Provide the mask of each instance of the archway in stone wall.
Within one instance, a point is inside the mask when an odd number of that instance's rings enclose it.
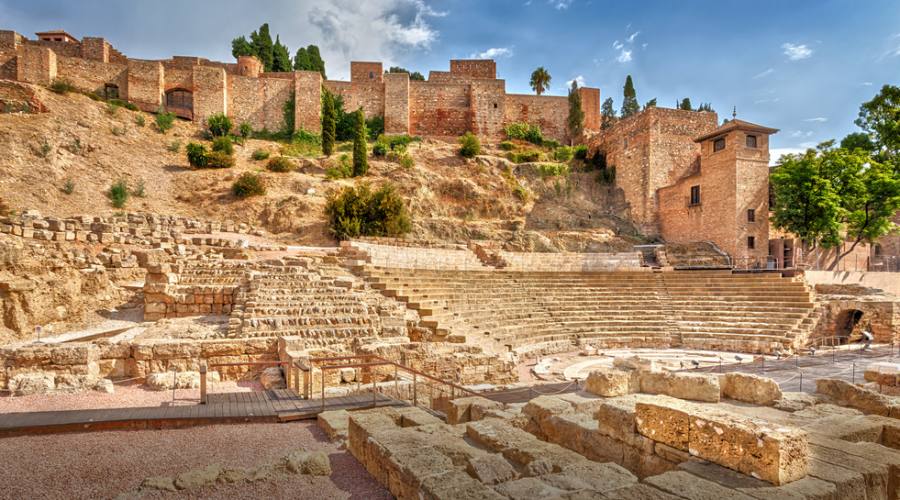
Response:
[[[860,326],[864,316],[864,312],[858,309],[844,309],[836,316],[835,325],[835,330],[834,334],[838,339],[841,345],[857,341],[861,339],[858,326]]]
[[[166,91],[165,98],[165,103],[166,111],[174,113],[177,117],[193,120],[193,96],[191,91],[181,88],[176,88]]]

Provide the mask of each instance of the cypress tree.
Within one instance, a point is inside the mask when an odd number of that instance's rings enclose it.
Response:
[[[601,128],[606,129],[611,127],[615,122],[617,118],[613,100],[610,96],[610,98],[605,99],[601,107]]]
[[[232,54],[235,59],[239,58],[241,56],[251,56],[256,55],[254,46],[249,42],[247,40],[243,35],[232,40]]]
[[[274,46],[270,34],[268,23],[264,23],[258,30],[251,33],[251,42],[254,47],[256,55],[263,64],[264,72],[272,71],[274,57],[273,52]]]
[[[307,52],[311,66],[311,70],[319,71],[321,74],[323,79],[327,79],[325,69],[325,65],[324,61],[321,56],[319,48],[315,45],[310,44],[307,48]]]
[[[584,113],[582,107],[582,100],[578,88],[577,82],[573,79],[568,97],[569,111],[567,125],[571,143],[581,138],[584,128]]]
[[[625,118],[634,114],[640,111],[640,106],[636,98],[636,94],[631,75],[628,74],[625,83],[623,96],[624,98],[621,111],[621,116]]]
[[[693,110],[692,105],[690,99],[686,97],[681,102],[678,108],[678,109],[691,111]]]
[[[293,65],[294,70],[308,70],[310,67],[310,63],[308,51],[303,47],[298,48],[294,58]]]
[[[323,152],[326,156],[330,156],[333,152],[336,134],[336,112],[332,95],[328,90],[324,90],[323,94],[322,103],[322,148]]]
[[[368,169],[367,158],[366,126],[365,119],[362,109],[360,108],[355,113],[353,155],[353,177],[365,175]]]
[[[286,72],[291,71],[291,58],[287,47],[280,43],[280,36],[276,36],[276,40],[273,49],[273,60],[272,71],[277,72]]]

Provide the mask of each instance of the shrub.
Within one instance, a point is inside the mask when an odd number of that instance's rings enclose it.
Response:
[[[135,118],[135,124],[139,127],[144,127],[146,122],[145,123],[145,118],[143,114],[138,114]]]
[[[415,162],[411,155],[407,153],[405,153],[400,157],[399,162],[402,168],[406,169],[410,169],[415,166]]]
[[[125,135],[126,131],[127,130],[123,127],[122,127],[115,126],[111,128],[111,133],[115,136],[121,136]]]
[[[286,157],[282,156],[278,156],[270,159],[265,167],[272,172],[288,172],[294,169],[294,164]]]
[[[596,180],[599,184],[610,185],[614,184],[616,176],[616,166],[610,166],[605,168],[598,170]]]
[[[206,167],[211,168],[229,168],[235,165],[234,157],[222,151],[213,151],[206,154]]]
[[[403,200],[391,184],[387,184],[373,192],[367,183],[354,187],[346,187],[339,192],[330,194],[326,203],[325,212],[331,233],[338,239],[342,240],[362,236],[399,236],[410,231],[411,227],[410,217]]]
[[[207,119],[207,129],[212,136],[215,137],[225,136],[229,134],[233,128],[233,124],[230,118],[229,118],[223,113],[219,113],[211,115]]]
[[[381,116],[375,116],[371,118],[366,120],[366,126],[367,136],[368,140],[372,141],[376,141],[378,137],[382,135],[384,131],[384,118]]]
[[[366,175],[368,168],[367,157],[366,128],[366,124],[362,110],[361,108],[355,112],[356,120],[356,124],[353,148],[353,177]]]
[[[507,159],[515,163],[526,163],[539,161],[541,158],[541,152],[530,148],[529,150],[518,152],[511,152],[507,154]]]
[[[562,146],[557,148],[553,151],[553,159],[560,162],[567,162],[571,160],[573,156],[574,152],[572,147],[566,146]]]
[[[517,184],[513,189],[514,196],[523,202],[527,202],[529,198],[529,193],[527,189],[523,186],[521,184]]]
[[[514,150],[516,146],[513,142],[509,141],[504,141],[499,144],[499,148],[502,150],[506,151],[510,151]]]
[[[532,125],[525,123],[518,122],[516,123],[511,123],[505,127],[505,133],[509,139],[515,139],[527,141],[540,146],[544,142],[540,128],[536,125]]]
[[[127,183],[123,180],[119,180],[111,185],[107,192],[107,196],[114,208],[123,208],[128,200],[129,194]]]
[[[550,149],[556,149],[560,147],[561,145],[558,141],[549,139],[543,139],[542,143],[537,143],[538,145],[542,145],[547,148]]]
[[[390,150],[395,151],[404,151],[410,143],[421,141],[421,137],[414,137],[406,134],[392,135],[385,135],[383,134],[378,136],[378,141],[387,145]]]
[[[74,193],[75,189],[75,184],[73,180],[69,179],[67,179],[64,184],[62,190],[62,192],[66,194],[66,195],[70,195]]]
[[[155,118],[155,123],[157,128],[160,132],[164,134],[174,126],[175,114],[170,112],[165,112],[161,106]]]
[[[344,153],[339,158],[335,165],[326,168],[325,174],[330,179],[339,179],[352,177],[353,173],[350,158],[348,154]]]
[[[458,139],[461,146],[459,153],[462,156],[466,158],[473,158],[480,153],[481,146],[478,137],[470,132],[467,132]]]
[[[131,111],[139,111],[139,108],[133,103],[120,99],[109,99],[108,103],[118,107],[123,107]]]
[[[251,156],[253,160],[259,161],[268,159],[270,155],[269,151],[261,149],[257,149],[253,151],[252,156]]]
[[[252,126],[249,123],[245,122],[240,124],[239,129],[240,136],[244,139],[250,138],[253,132]]]
[[[177,140],[174,141],[173,141],[167,146],[167,150],[170,152],[177,153],[180,151],[181,146],[181,142]]]
[[[46,159],[52,151],[52,147],[45,139],[40,146],[36,149],[36,153],[42,158]]]
[[[561,176],[567,176],[569,173],[568,165],[564,163],[542,163],[537,165],[537,171],[542,178]]]
[[[387,153],[389,146],[385,143],[380,141],[376,142],[373,147],[372,154],[377,157],[384,157]]]
[[[137,187],[133,190],[132,190],[131,194],[137,197],[142,198],[146,197],[145,184],[143,180],[140,180],[137,185]]]
[[[111,101],[108,101],[106,107],[106,113],[110,115],[114,115],[117,113],[120,106],[116,103]]]
[[[221,136],[215,138],[212,143],[212,150],[215,151],[222,152],[228,155],[232,155],[234,153],[234,149],[232,141],[230,137],[226,136]]]
[[[191,166],[197,168],[202,168],[207,166],[207,159],[208,153],[205,146],[199,143],[189,142],[186,147],[186,152],[188,161]]]
[[[58,78],[54,79],[49,88],[52,91],[59,94],[66,94],[76,90],[75,88],[67,79]]]
[[[316,156],[320,154],[321,150],[321,136],[301,129],[292,135],[289,143],[281,147],[281,154],[287,156],[295,157],[306,156]]]
[[[261,179],[258,174],[250,172],[245,172],[232,184],[232,193],[239,198],[245,198],[258,195],[264,195],[266,191]]]
[[[588,149],[586,145],[579,145],[574,148],[573,155],[575,159],[580,160],[586,160],[588,152]]]

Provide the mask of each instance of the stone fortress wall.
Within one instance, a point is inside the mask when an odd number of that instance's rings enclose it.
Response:
[[[294,109],[294,128],[316,132],[320,131],[320,103],[322,86],[343,98],[346,112],[362,108],[367,117],[384,116],[386,133],[437,136],[457,136],[469,131],[488,138],[500,138],[505,124],[522,121],[540,125],[545,136],[562,141],[567,140],[566,123],[568,108],[566,97],[507,94],[504,80],[497,78],[495,61],[489,60],[452,60],[449,71],[432,71],[427,81],[410,81],[408,73],[384,74],[381,62],[351,62],[351,81],[323,80],[318,72],[300,71],[277,73],[262,72],[260,62],[252,57],[242,57],[235,63],[223,63],[196,57],[175,56],[165,60],[142,60],[125,57],[103,38],[85,37],[80,41],[64,33],[58,38],[31,40],[13,31],[0,31],[0,78],[47,86],[57,79],[65,79],[80,90],[129,101],[146,111],[155,112],[161,107],[201,124],[211,114],[226,113],[238,123],[249,123],[256,129],[279,130],[284,126],[284,110],[292,97],[296,99]],[[587,132],[599,129],[599,88],[580,88]]]

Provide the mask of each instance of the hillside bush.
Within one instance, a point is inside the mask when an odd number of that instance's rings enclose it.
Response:
[[[136,197],[142,198],[146,197],[146,189],[145,184],[143,180],[139,180],[136,188],[131,191],[130,193]]]
[[[52,91],[59,94],[66,94],[76,90],[74,86],[67,80],[62,78],[54,79],[49,88]]]
[[[367,136],[368,140],[372,141],[376,141],[378,137],[384,133],[384,118],[380,116],[375,116],[366,120],[366,126]]]
[[[74,193],[75,189],[75,184],[73,180],[71,179],[67,179],[64,184],[62,191],[65,194],[70,195]]]
[[[335,163],[335,164],[326,168],[325,173],[327,178],[332,179],[339,179],[352,177],[353,173],[350,157],[347,153],[343,153]]]
[[[114,114],[115,116],[118,111],[120,107],[119,105],[111,101],[108,101],[105,110],[107,114],[113,116]]]
[[[127,184],[125,180],[119,180],[112,184],[107,192],[107,196],[114,208],[123,208],[127,202],[129,196],[129,192]]]
[[[616,176],[616,166],[610,166],[604,168],[597,171],[596,180],[599,183],[605,185],[610,185],[614,184]]]
[[[145,118],[143,114],[138,114],[135,118],[135,124],[139,127],[144,127],[146,123]]]
[[[458,139],[461,146],[459,152],[460,155],[466,158],[473,158],[479,154],[481,149],[480,141],[476,135],[470,132],[467,132]]]
[[[235,160],[233,156],[221,151],[212,151],[206,154],[206,168],[229,168],[234,166]]]
[[[573,155],[575,159],[584,161],[587,157],[588,149],[586,145],[579,145],[574,148]]]
[[[257,149],[253,151],[252,156],[251,156],[253,160],[258,161],[269,159],[270,155],[269,151],[261,149]]]
[[[273,157],[267,163],[266,167],[269,171],[276,172],[288,172],[294,169],[294,165],[287,157],[281,156]]]
[[[208,132],[214,137],[228,136],[233,128],[233,122],[223,113],[217,113],[208,117],[206,123]]]
[[[189,164],[193,167],[198,168],[203,168],[207,166],[207,157],[208,153],[206,147],[202,144],[191,142],[186,145],[186,153]]]
[[[520,122],[515,122],[507,125],[504,130],[508,138],[522,140],[538,145],[545,143],[539,126]]]
[[[131,111],[139,111],[139,108],[133,103],[120,99],[115,98],[113,99],[109,99],[108,102],[110,104],[117,107],[123,107]]]
[[[372,155],[378,157],[383,157],[386,155],[389,148],[388,144],[380,140],[373,145]]]
[[[245,140],[250,138],[253,132],[252,126],[246,122],[242,122],[239,127],[239,132],[240,136]]]
[[[515,150],[516,146],[513,142],[509,141],[502,141],[499,145],[500,150],[509,151]]]
[[[529,150],[527,150],[516,152],[511,152],[507,154],[507,159],[515,163],[526,163],[539,161],[541,158],[541,152],[530,148]]]
[[[167,147],[168,152],[178,153],[180,150],[181,146],[181,142],[177,140],[171,142]]]
[[[364,183],[355,187],[349,186],[336,193],[330,193],[325,206],[325,211],[330,231],[337,239],[342,240],[363,236],[399,236],[411,231],[411,220],[404,201],[391,184],[386,184],[376,191],[372,191],[368,184]]]
[[[318,156],[321,152],[322,137],[318,135],[301,129],[293,133],[289,143],[281,147],[281,154],[285,156],[297,157],[306,156]]]
[[[541,145],[549,149],[554,150],[560,147],[561,145],[558,141],[550,139],[543,139],[541,143],[538,145]]]
[[[170,112],[165,112],[161,106],[155,118],[155,124],[157,128],[160,132],[164,134],[174,126],[175,114]]]
[[[224,153],[228,155],[234,154],[234,150],[233,143],[230,137],[226,136],[221,136],[215,138],[212,143],[212,150]]]
[[[264,195],[266,191],[261,179],[258,174],[251,172],[245,172],[232,184],[232,193],[239,198],[246,198],[251,196]]]
[[[410,169],[415,166],[415,162],[412,156],[408,153],[403,153],[399,159],[399,163],[402,168],[406,169]]]
[[[553,150],[553,159],[560,162],[566,162],[570,161],[573,157],[574,152],[572,147],[566,146],[562,146]]]
[[[569,176],[569,168],[567,164],[563,163],[542,163],[537,165],[538,174],[543,178],[562,176]]]

